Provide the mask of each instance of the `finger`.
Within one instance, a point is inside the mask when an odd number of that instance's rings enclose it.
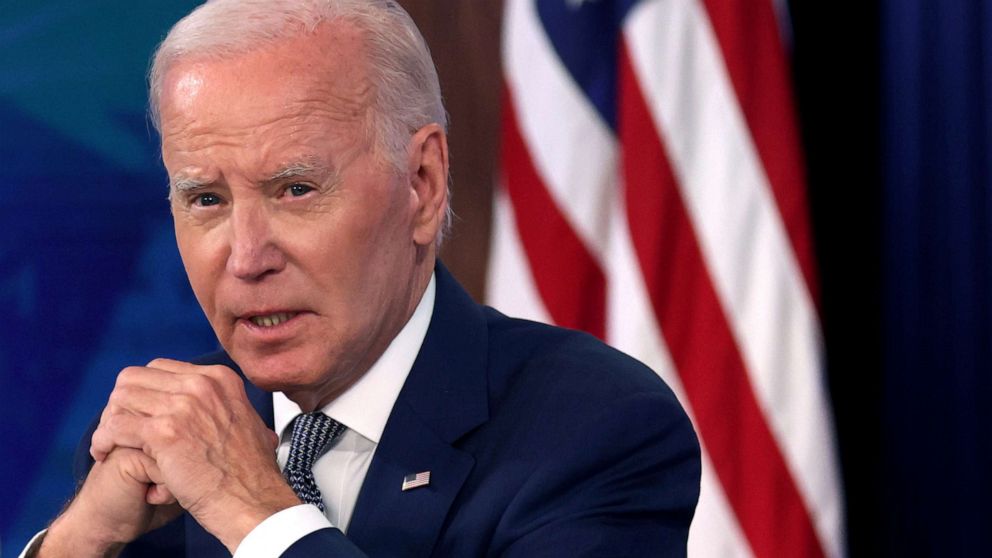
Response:
[[[107,452],[100,451],[95,453],[92,443],[92,435],[91,437],[91,442],[90,453],[96,462],[102,462],[106,458]],[[97,429],[99,431],[99,426],[109,419],[109,417],[112,412],[109,405],[102,410]],[[93,435],[94,437],[96,434],[96,430]]]
[[[105,450],[104,451],[103,446],[95,447],[91,441],[91,446],[89,452],[94,461],[98,463],[104,461],[110,452]]]
[[[134,382],[122,381],[113,391],[101,415],[100,422],[91,439],[90,453],[96,461],[103,461],[120,440],[116,438],[122,433],[110,431],[111,425],[128,428],[123,434],[138,432],[134,429],[140,425],[133,420],[143,417],[147,418],[168,415],[191,415],[196,405],[192,396],[180,391],[187,389],[181,386],[186,382],[172,378],[169,382],[174,392],[145,387]],[[125,447],[141,447],[130,445]]]
[[[102,420],[92,437],[91,442],[90,453],[96,461],[102,461],[116,448],[130,448],[144,451],[145,442],[142,433],[151,418],[125,413],[110,414],[106,420]]]
[[[155,460],[148,455],[139,451],[135,458],[140,462],[146,478],[145,482],[153,485],[160,486],[165,490],[164,483],[164,478]],[[132,450],[124,450],[127,451],[134,451]]]
[[[121,473],[133,481],[140,484],[149,485],[156,482],[153,478],[160,478],[160,474],[154,461],[142,452],[131,448],[119,448],[114,450],[107,460],[107,464],[116,463]]]
[[[124,413],[151,414],[152,410],[162,408],[163,403],[159,402],[155,406],[151,407],[150,393],[135,391],[141,389],[171,392],[177,391],[182,384],[173,373],[141,367],[127,367],[118,374],[114,391],[111,396],[101,414],[100,425],[105,425],[112,415]],[[99,442],[95,444],[91,444],[90,453],[96,461],[103,461],[113,446],[107,446],[105,442],[106,432],[102,432],[99,436],[93,435]],[[132,405],[129,401],[136,401]]]
[[[145,449],[141,434],[146,422],[151,419],[151,415],[131,411],[118,405],[109,405],[103,412],[99,423],[91,438],[90,453],[96,462],[104,461],[115,448],[128,448],[140,450]]]
[[[101,421],[111,415],[123,412],[147,416],[162,414],[175,408],[176,402],[176,393],[137,385],[122,385],[115,388],[108,400],[108,404],[101,417]]]
[[[176,373],[191,373],[191,369],[199,368],[200,366],[183,361],[166,358],[156,358],[149,362],[145,367]]]
[[[146,493],[146,502],[153,505],[170,505],[177,501],[175,497],[164,483],[164,478],[155,461],[145,454],[140,452],[135,452],[134,458],[140,465],[143,476],[140,480],[150,485]],[[134,451],[125,449],[116,451]]]
[[[116,414],[108,404],[103,411],[97,427],[91,437],[90,454],[96,462],[103,462],[114,448],[112,441],[112,436],[107,430],[112,415]]]
[[[198,365],[176,360],[160,358],[149,362],[147,368],[153,370],[158,370],[173,374],[179,379],[181,387],[190,387],[188,378],[203,378],[211,380],[220,393],[227,399],[246,399],[243,379],[229,367],[221,365]],[[178,389],[174,384],[170,383],[170,389],[174,391]],[[192,387],[197,387],[197,383],[193,383]]]
[[[198,365],[187,362],[164,358],[158,358],[149,362],[146,366],[148,368],[166,371],[176,374],[189,375],[189,374],[200,375],[205,375],[217,379],[240,378],[233,370],[226,366],[220,365]]]
[[[219,406],[236,395],[231,392],[231,388],[243,391],[243,384],[238,378],[236,385],[226,387],[210,374],[188,369],[181,373],[146,367],[129,367],[120,372],[115,388],[108,405],[113,411],[119,407],[135,413],[153,415],[171,411],[176,401],[169,396],[182,395],[190,395],[210,405]],[[209,367],[193,367],[208,371]],[[137,397],[133,400],[128,397],[133,394]]]
[[[267,429],[267,433],[269,436],[270,443],[274,452],[278,449],[280,443],[280,439],[278,434],[272,430]]]
[[[244,382],[240,376],[229,367],[221,365],[197,365],[186,362],[163,358],[159,358],[148,363],[147,367],[168,371],[178,375],[185,375],[204,376],[212,379],[218,382],[226,388],[232,388],[243,389]]]
[[[149,488],[146,494],[146,502],[152,505],[170,505],[175,503],[178,501],[175,497],[168,489],[165,485],[159,484],[152,484]]]
[[[181,376],[175,372],[158,368],[132,366],[123,369],[118,375],[115,385],[115,389],[122,387],[128,387],[132,386],[171,392],[177,391],[181,386]]]

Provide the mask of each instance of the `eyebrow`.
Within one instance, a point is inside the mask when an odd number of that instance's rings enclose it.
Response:
[[[267,179],[266,182],[274,182],[284,180],[290,178],[319,175],[326,173],[327,169],[324,165],[304,161],[291,163],[282,167]]]
[[[327,172],[327,167],[321,164],[302,161],[288,164],[280,168],[263,182],[267,184],[297,177],[318,176]],[[205,188],[210,183],[195,179],[180,173],[170,178],[170,195],[196,191]]]
[[[170,178],[169,198],[171,199],[172,195],[198,190],[203,188],[207,183],[192,178],[182,174],[178,174]]]

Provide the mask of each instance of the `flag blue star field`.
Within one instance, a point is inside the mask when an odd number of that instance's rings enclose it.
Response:
[[[822,367],[822,342],[803,167],[787,60],[773,0],[508,0],[505,5],[503,34],[504,110],[502,136],[502,183],[497,195],[488,288],[490,303],[504,312],[589,331],[650,365],[673,387],[692,417],[704,451],[701,497],[688,542],[691,556],[838,556],[843,554],[843,505],[831,414]]]
[[[132,4],[116,1],[70,2],[40,1],[3,4],[0,22],[0,221],[0,303],[6,312],[0,328],[0,417],[3,458],[0,462],[0,536],[4,550],[11,553],[51,519],[72,492],[71,456],[84,429],[104,403],[119,368],[158,356],[189,357],[215,347],[215,340],[191,293],[176,251],[166,197],[166,179],[159,160],[157,141],[146,120],[144,75],[149,54],[164,31],[196,2],[171,2],[136,10]]]

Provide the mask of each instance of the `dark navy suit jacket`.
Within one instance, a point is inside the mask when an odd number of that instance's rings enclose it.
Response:
[[[699,445],[689,420],[669,388],[647,367],[585,334],[511,318],[473,302],[446,270],[438,264],[436,305],[426,338],[391,413],[358,498],[347,536],[337,529],[322,529],[296,542],[283,557],[386,555],[390,557],[679,556],[685,554],[688,530],[698,497],[700,477]],[[124,556],[186,556],[191,558],[230,556],[224,547],[187,515],[129,545]],[[246,382],[249,396],[265,421],[272,425],[272,397]],[[430,485],[402,492],[404,475],[430,470]],[[76,460],[77,477],[83,478],[90,465],[87,435]],[[239,368],[226,354],[220,353],[197,360]]]

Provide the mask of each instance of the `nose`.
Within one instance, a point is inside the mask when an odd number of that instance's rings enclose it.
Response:
[[[281,250],[273,232],[271,218],[263,202],[241,200],[241,204],[235,203],[230,216],[230,252],[227,262],[227,271],[237,278],[248,281],[257,281],[268,275],[281,271],[285,265],[285,256]]]

